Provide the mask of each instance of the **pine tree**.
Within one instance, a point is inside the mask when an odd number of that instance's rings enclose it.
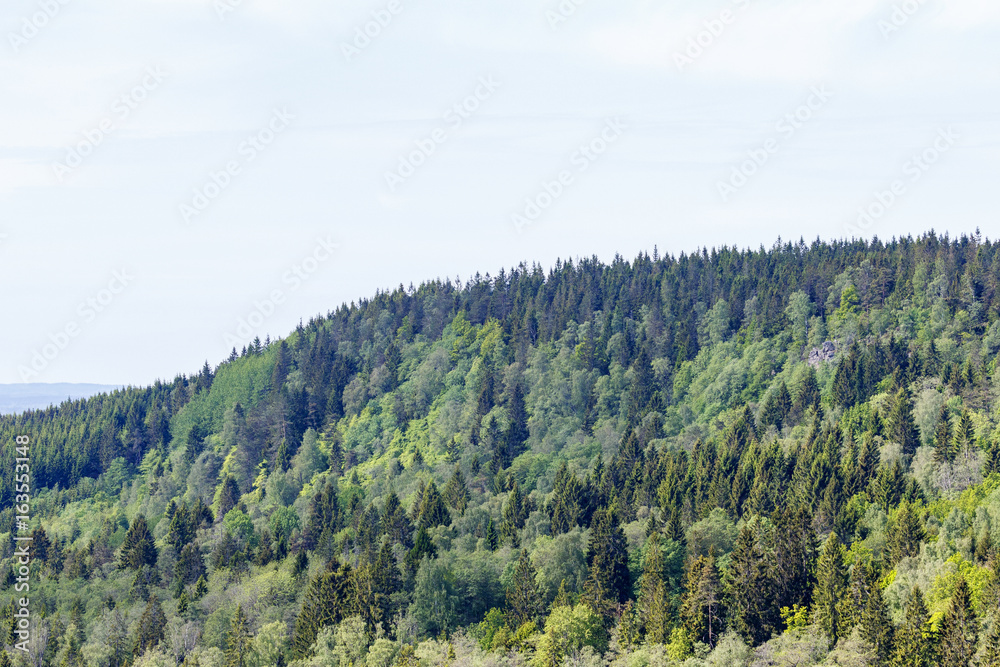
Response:
[[[249,627],[248,621],[243,611],[242,606],[238,606],[227,634],[227,649],[225,653],[225,667],[246,667],[256,663],[252,662],[253,649],[251,644],[252,638]]]
[[[902,388],[896,394],[894,403],[887,420],[887,433],[890,440],[901,445],[904,458],[908,460],[912,457],[919,445],[919,434],[912,413],[913,407],[911,397],[906,389]]]
[[[940,638],[940,649],[941,667],[969,667],[976,650],[978,628],[976,618],[972,609],[970,591],[964,577],[960,576],[952,596],[950,604],[941,625]]]
[[[881,588],[876,584],[870,593],[860,619],[861,633],[862,638],[872,646],[876,657],[876,664],[886,664],[893,650],[894,636],[894,629]]]
[[[813,596],[815,620],[827,637],[831,646],[845,633],[847,629],[841,617],[841,601],[845,598],[847,590],[847,574],[844,562],[844,548],[835,534],[831,533],[825,543],[819,558],[816,577],[817,581]]]
[[[511,583],[506,592],[508,625],[513,629],[517,629],[524,624],[537,618],[542,613],[542,602],[536,578],[536,570],[530,559],[527,551],[522,549],[519,554],[518,560]]]
[[[139,570],[145,565],[155,567],[158,555],[152,534],[149,530],[146,518],[142,515],[138,515],[131,523],[123,542],[119,560],[119,568]]]
[[[896,646],[891,663],[892,667],[931,667],[932,648],[929,639],[929,616],[922,592],[919,587],[915,585],[912,590],[905,608],[905,621],[896,634]]]

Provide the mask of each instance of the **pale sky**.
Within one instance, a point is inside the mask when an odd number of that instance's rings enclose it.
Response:
[[[563,0],[321,2],[317,0],[4,0],[0,19],[0,283],[5,311],[0,334],[0,382],[147,383],[223,360],[237,339],[285,335],[301,320],[401,283],[490,272],[525,261],[551,266],[557,258],[680,251],[723,245],[758,247],[782,239],[913,234],[930,229],[1000,235],[996,192],[1000,149],[1000,3],[982,0],[783,0]]]

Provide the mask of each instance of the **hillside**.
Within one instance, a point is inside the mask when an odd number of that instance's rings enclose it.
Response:
[[[0,626],[12,664],[85,665],[737,665],[1000,665],[1000,434],[999,421],[1000,245],[974,235],[953,239],[932,234],[888,242],[781,243],[754,251],[720,248],[689,254],[559,262],[549,271],[524,265],[459,284],[439,281],[388,291],[312,319],[279,341],[257,341],[217,365],[145,388],[124,389],[0,419],[3,567],[8,570]],[[31,644],[18,651],[16,555],[15,461],[15,437],[30,437]]]
[[[0,384],[0,414],[15,414],[29,410],[38,409],[43,409],[52,405],[58,405],[64,401],[69,400],[87,398],[99,393],[113,391],[117,386],[77,383],[23,383],[19,384]]]

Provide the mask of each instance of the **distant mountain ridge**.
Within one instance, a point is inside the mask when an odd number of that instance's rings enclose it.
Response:
[[[110,392],[121,387],[114,385],[106,385],[82,383],[18,383],[16,384],[0,384],[0,414],[16,414],[27,410],[48,408],[51,404],[57,406],[66,400],[74,400],[88,397],[104,392]]]

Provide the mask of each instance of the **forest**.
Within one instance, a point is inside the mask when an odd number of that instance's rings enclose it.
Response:
[[[565,260],[549,269],[525,264],[496,273],[385,290],[302,323],[285,337],[254,342],[193,373],[0,419],[0,562],[6,575],[0,602],[0,666],[189,667],[592,666],[785,666],[1000,667],[1000,245],[976,233],[953,238],[930,233],[888,241],[781,241],[760,249],[714,248],[687,254]],[[31,640],[17,649],[16,534],[30,530]],[[30,437],[31,525],[18,527],[15,441]]]

